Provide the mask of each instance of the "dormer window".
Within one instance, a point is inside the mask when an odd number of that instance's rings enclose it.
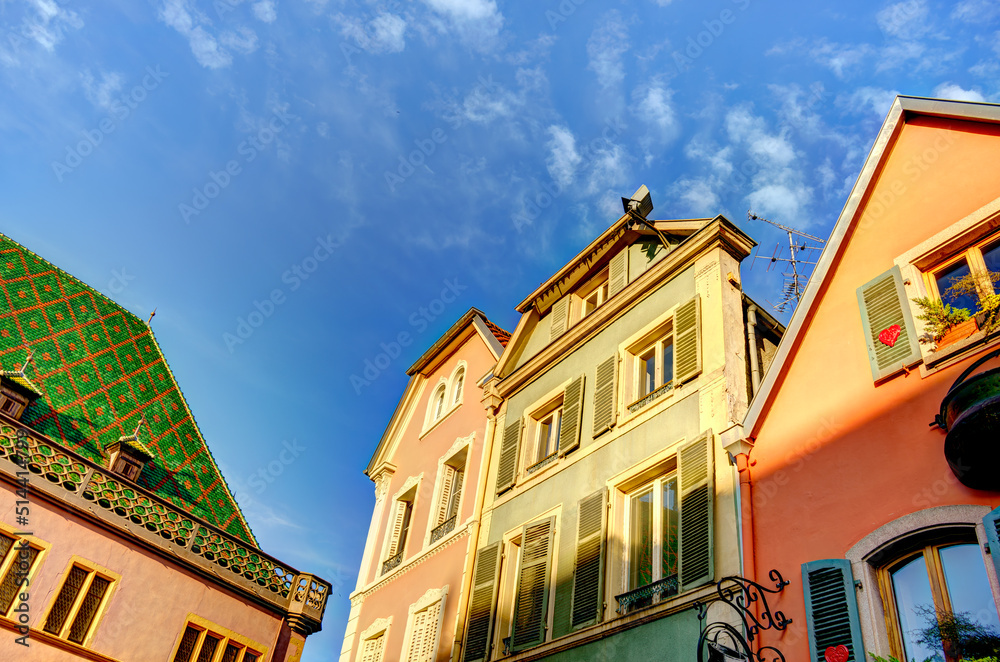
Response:
[[[19,418],[19,414],[24,410],[26,403],[14,397],[8,393],[0,393],[0,411],[14,418]]]
[[[609,290],[608,277],[608,271],[606,269],[583,288],[579,291],[579,319],[582,319],[592,313],[608,299]]]
[[[117,441],[107,446],[106,450],[110,453],[109,466],[111,471],[133,482],[137,481],[142,470],[152,457],[152,454],[138,438],[139,430],[146,421],[142,415],[133,434],[120,437]]]
[[[112,471],[122,475],[130,480],[135,481],[138,477],[141,470],[141,465],[137,462],[121,454],[119,454],[113,462]]]
[[[23,365],[18,370],[0,370],[0,412],[16,419],[20,419],[27,406],[43,394],[26,375],[25,371],[33,356],[33,352],[30,349]]]

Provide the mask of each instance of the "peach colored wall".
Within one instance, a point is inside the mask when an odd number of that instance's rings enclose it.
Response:
[[[457,440],[475,433],[475,440],[470,449],[457,528],[473,515],[478,487],[487,417],[480,399],[483,393],[475,383],[492,368],[497,360],[477,333],[464,343],[435,370],[428,375],[393,455],[388,460],[397,467],[387,492],[387,505],[378,526],[371,569],[367,578],[369,584],[379,577],[389,519],[392,515],[391,499],[409,477],[424,473],[418,491],[403,563],[422,553],[424,540],[431,515],[439,460]],[[409,607],[428,590],[449,586],[439,644],[439,658],[448,659],[453,641],[457,607],[461,593],[463,572],[468,554],[468,536],[463,536],[424,561],[415,569],[405,573],[366,597],[360,611],[352,649],[356,658],[361,633],[379,618],[393,617],[385,660],[397,659],[402,653]],[[441,377],[448,380],[459,363],[463,359],[467,363],[462,404],[421,439],[428,403]]]
[[[32,629],[41,629],[46,615],[58,591],[71,559],[75,555],[122,575],[88,648],[123,661],[136,662],[167,660],[183,631],[188,614],[192,613],[264,645],[271,651],[282,622],[281,618],[241,598],[208,584],[198,576],[131,542],[108,533],[82,518],[35,498],[30,503],[30,531],[39,539],[51,545],[29,588]],[[15,644],[13,633],[0,629],[0,659],[52,661],[64,659],[77,659],[33,638],[28,648]],[[11,526],[15,524],[14,491],[7,483],[0,483],[0,521]]]
[[[808,327],[758,435],[752,455],[753,531],[758,579],[774,567],[792,582],[776,605],[795,621],[782,638],[764,632],[764,643],[778,646],[789,660],[808,660],[800,564],[818,559],[843,558],[849,548],[874,529],[907,513],[944,504],[1000,505],[1000,495],[966,489],[952,476],[943,454],[944,431],[929,427],[948,388],[970,361],[923,378],[915,371],[874,386],[868,360],[856,289],[892,267],[894,258],[1000,196],[1000,129],[956,121],[919,118],[903,128],[855,230]]]

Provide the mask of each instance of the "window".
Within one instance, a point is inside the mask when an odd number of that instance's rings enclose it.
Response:
[[[433,543],[441,539],[454,530],[458,519],[464,480],[465,461],[467,454],[467,448],[461,453],[453,457],[441,467],[441,481],[437,507],[433,521],[433,526],[428,543]]]
[[[556,517],[549,517],[523,526],[507,539],[507,551],[503,559],[512,559],[504,572],[504,596],[499,606],[497,631],[502,633],[499,651],[518,652],[542,643],[548,638],[550,617],[550,593],[553,585],[552,574],[555,525]]]
[[[60,589],[50,608],[42,629],[48,633],[77,644],[84,645],[94,630],[98,620],[108,602],[113,587],[121,576],[83,560],[72,562]]]
[[[546,464],[558,454],[560,437],[560,427],[563,410],[563,400],[561,396],[555,401],[550,403],[532,415],[530,424],[532,437],[532,446],[527,458],[528,464],[527,471],[531,472],[540,468]]]
[[[981,625],[1000,630],[1000,623],[987,576],[982,552],[972,529],[946,531],[922,537],[891,554],[880,566],[878,574],[889,634],[890,645],[893,655],[908,660],[944,660],[942,653],[948,654],[940,647],[930,648],[919,642],[920,631],[934,624],[934,620],[951,613],[966,613]]]
[[[112,470],[130,480],[136,480],[140,472],[140,465],[119,454],[114,463]]]
[[[445,385],[442,384],[435,392],[432,402],[432,421],[436,421],[441,418],[444,412],[446,389]]]
[[[360,635],[356,662],[382,662],[385,658],[385,649],[388,638],[388,631],[391,625],[392,617],[376,619]]]
[[[634,371],[633,392],[637,400],[645,397],[662,387],[670,387],[673,379],[673,347],[672,336],[669,330],[664,331],[662,336],[646,347],[636,352],[634,362]]]
[[[264,646],[194,615],[190,615],[171,662],[259,662],[264,656],[267,650]]]
[[[385,557],[382,567],[381,574],[385,574],[401,564],[405,551],[406,544],[409,536],[417,486],[415,485],[406,489],[405,493],[394,500],[395,506],[388,533]]]
[[[9,616],[14,608],[20,600],[20,588],[30,582],[33,571],[37,568],[39,559],[43,549],[38,543],[0,530],[0,590],[0,615]]]
[[[442,616],[445,597],[447,593],[447,587],[429,590],[419,599],[409,607],[409,623],[405,646],[406,653],[403,662],[434,662],[437,657]]]
[[[679,518],[676,474],[670,473],[640,487],[629,494],[626,503],[628,557],[627,561],[628,591],[634,590],[664,580],[673,581],[671,588],[660,595],[673,595],[677,593],[676,579],[678,568],[678,528]],[[649,601],[639,606],[652,605],[652,596]]]
[[[578,317],[581,320],[593,312],[608,299],[609,286],[608,285],[608,271],[606,268],[602,273],[597,276],[579,290]]]
[[[4,396],[0,396],[0,410],[13,417],[16,417],[20,409],[21,405],[17,400]]]
[[[979,297],[1000,293],[998,287],[988,275],[1000,273],[1000,241],[995,234],[985,240],[965,249],[960,253],[947,260],[932,267],[925,275],[928,290],[953,308],[964,308],[972,312],[979,308],[978,296],[948,292],[949,287],[970,274],[977,275]]]
[[[465,372],[464,368],[460,368],[453,379],[452,394],[452,405],[455,406],[461,403],[463,391]]]

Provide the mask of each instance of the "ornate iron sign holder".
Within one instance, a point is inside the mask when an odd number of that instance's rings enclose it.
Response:
[[[776,588],[768,588],[757,583],[738,576],[725,577],[717,583],[717,591],[720,600],[733,608],[739,616],[743,625],[743,632],[729,623],[719,622],[703,625],[707,615],[708,604],[696,603],[699,621],[703,622],[702,633],[699,639],[697,662],[787,662],[780,650],[770,646],[762,646],[754,653],[753,642],[760,631],[772,629],[783,632],[792,621],[780,611],[773,611],[767,600],[768,594],[778,595],[788,583],[777,570],[771,570],[769,576]],[[754,613],[756,604],[759,617]]]

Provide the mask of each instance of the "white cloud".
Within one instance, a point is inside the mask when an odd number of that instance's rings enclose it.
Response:
[[[602,88],[607,89],[617,86],[624,80],[625,74],[622,58],[623,54],[627,52],[630,44],[627,28],[617,11],[610,11],[599,22],[599,26],[593,31],[587,44],[587,51],[589,60],[588,69],[594,71]]]
[[[496,39],[504,23],[504,18],[494,0],[423,0],[425,4],[447,21],[447,29],[456,33],[464,44],[476,50],[489,51],[495,46]]]
[[[950,16],[954,19],[971,24],[982,25],[993,21],[1000,17],[1000,6],[993,0],[964,0],[957,3]]]
[[[549,127],[548,132],[551,137],[547,144],[549,155],[546,162],[549,174],[560,186],[565,187],[572,183],[577,168],[581,161],[581,157],[577,151],[575,137],[568,127],[553,125]]]
[[[85,69],[80,75],[86,98],[96,107],[103,110],[110,110],[115,94],[122,88],[122,76],[116,72],[101,72],[101,82],[97,82],[90,69]]]
[[[898,91],[866,86],[853,91],[843,102],[849,109],[860,112],[870,112],[879,118],[883,118],[887,115]]]
[[[909,41],[919,39],[927,35],[931,29],[929,18],[929,8],[926,0],[905,0],[888,6],[876,13],[876,22],[887,38],[894,38]]]
[[[245,55],[252,53],[258,48],[258,41],[256,33],[252,30],[246,27],[239,27],[234,31],[228,30],[221,33],[219,40],[225,47]]]
[[[861,65],[867,63],[873,55],[873,48],[866,44],[844,44],[832,43],[825,40],[820,40],[810,50],[810,54],[816,61],[830,69],[839,78],[845,78]]]
[[[644,91],[637,88],[638,96],[638,101],[635,112],[638,117],[656,129],[662,138],[669,139],[674,138],[678,132],[679,126],[676,114],[672,104],[673,91],[658,81],[654,81]]]
[[[83,27],[83,22],[75,12],[63,8],[52,0],[28,0],[28,4],[35,10],[35,16],[25,16],[21,30],[22,34],[32,39],[48,51],[53,51],[55,46],[61,41],[69,29],[79,29]]]
[[[398,15],[382,12],[365,25],[360,19],[342,14],[335,15],[333,19],[341,24],[341,31],[343,35],[354,40],[360,48],[375,54],[402,52],[405,48],[405,35],[407,28],[407,21]]]
[[[933,96],[942,98],[962,101],[983,102],[987,101],[981,92],[974,88],[970,89],[965,89],[956,84],[948,82],[942,84],[935,88]]]
[[[628,183],[628,160],[627,151],[622,145],[604,141],[604,145],[591,153],[591,159],[589,163],[590,173],[587,192],[593,194],[603,190],[620,190]],[[620,202],[620,192],[618,199],[613,201]],[[620,215],[620,204],[617,208]]]
[[[807,225],[810,220],[806,214],[806,208],[811,198],[811,189],[801,184],[773,183],[757,187],[748,197],[752,209],[758,213],[780,219],[785,223]]]
[[[254,14],[257,19],[265,23],[271,23],[275,21],[277,17],[274,0],[261,0],[253,4],[252,8]]]
[[[721,202],[717,191],[718,181],[713,178],[686,178],[677,182],[674,187],[674,194],[680,200],[686,204],[691,213],[698,216],[713,216],[719,212]]]
[[[188,39],[192,52],[197,60],[203,67],[215,69],[229,66],[232,62],[232,57],[206,29],[197,23],[209,21],[200,15],[197,22],[188,9],[186,0],[165,0],[159,14],[159,19]]]
[[[329,134],[329,124],[325,122],[319,122],[316,127],[317,134],[324,138],[328,138]]]

